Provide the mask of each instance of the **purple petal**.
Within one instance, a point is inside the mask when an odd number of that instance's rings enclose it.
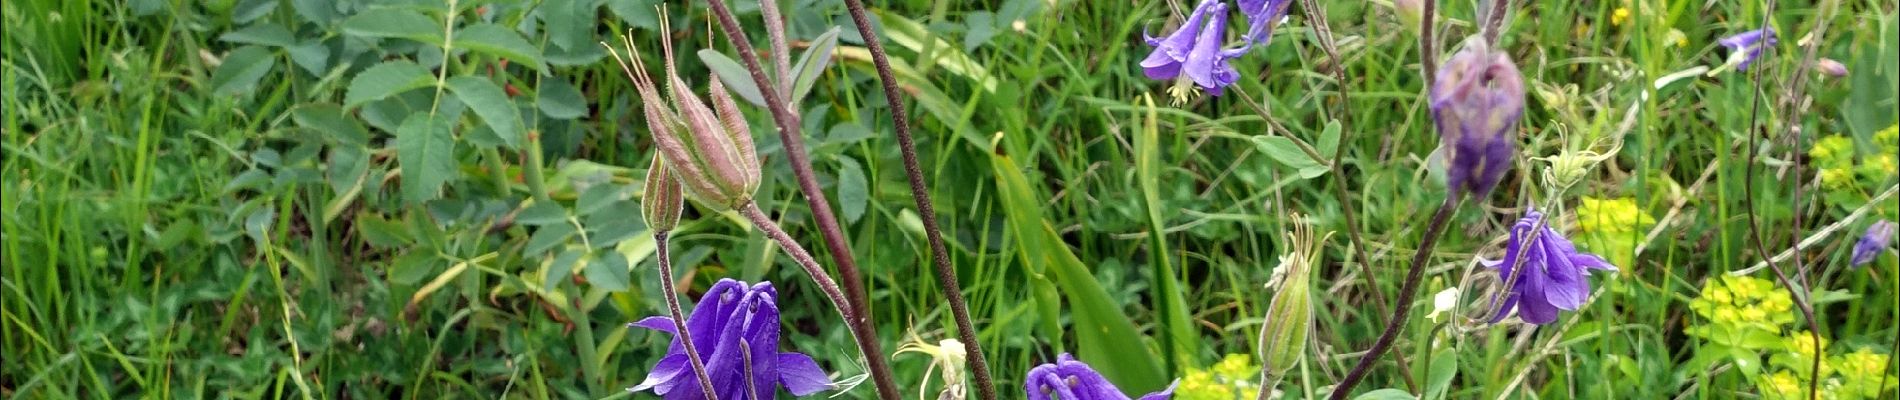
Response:
[[[750,358],[750,380],[757,391],[755,399],[772,398],[779,378],[776,351],[780,332],[779,313],[768,287],[756,287],[747,294],[747,299],[741,303],[748,308],[740,312],[745,315],[743,328],[744,336],[740,349],[745,352],[741,358]]]
[[[1174,391],[1179,386],[1179,380],[1177,379],[1168,386],[1168,387],[1161,391],[1142,396],[1138,400],[1168,400],[1171,398]]]
[[[1212,20],[1202,27],[1199,35],[1194,41],[1192,51],[1188,54],[1184,67],[1184,73],[1198,85],[1204,88],[1220,87],[1214,76],[1215,63],[1220,60],[1222,53],[1222,37],[1225,33],[1227,17],[1225,4],[1216,3],[1207,11],[1212,14]]]
[[[637,392],[654,389],[656,394],[665,395],[680,384],[684,382],[696,380],[691,372],[690,363],[684,354],[673,354],[663,358],[658,362],[641,383],[628,390]]]
[[[778,370],[780,382],[795,396],[804,396],[831,388],[831,380],[813,359],[803,354],[797,353],[779,353],[777,356]]]
[[[677,335],[677,330],[675,325],[670,317],[658,316],[652,316],[633,323],[628,324],[629,327],[636,327],[649,329],[664,332],[670,334]]]

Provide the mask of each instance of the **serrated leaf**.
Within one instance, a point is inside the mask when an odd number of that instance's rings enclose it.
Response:
[[[397,157],[402,173],[402,194],[407,203],[416,204],[437,198],[440,193],[440,187],[455,174],[456,163],[453,156],[454,140],[450,122],[438,116],[418,112],[406,119],[396,132]]]
[[[299,16],[312,23],[319,25],[327,25],[338,16],[336,9],[336,2],[331,0],[292,0],[291,3],[293,9]]]
[[[572,224],[557,224],[542,227],[535,231],[523,249],[523,257],[530,257],[537,256],[557,245],[565,243],[567,239],[578,232]]]
[[[522,122],[514,104],[502,89],[486,79],[470,76],[459,76],[446,80],[447,88],[480,117],[487,126],[509,149],[518,149],[522,142]]]
[[[445,31],[439,22],[417,11],[406,9],[381,8],[364,10],[344,21],[342,25],[343,32],[350,35],[377,38],[403,38],[440,46],[445,42],[442,36]]]
[[[715,74],[727,88],[748,102],[761,107],[766,107],[764,99],[746,67],[736,61],[717,51],[710,49],[702,49],[696,53],[707,68]]]
[[[330,49],[320,41],[312,40],[285,48],[293,63],[307,72],[314,76],[322,76],[329,65]]]
[[[291,118],[298,126],[320,132],[339,143],[360,146],[368,145],[368,132],[357,120],[348,117],[340,106],[330,103],[311,103],[298,106],[291,110]]]
[[[812,41],[810,46],[801,56],[797,63],[792,67],[795,77],[793,93],[791,97],[795,103],[805,98],[825,68],[829,65],[840,31],[838,27],[834,26]]]
[[[232,21],[239,24],[248,23],[270,13],[274,10],[278,2],[277,0],[240,0],[230,13]]]
[[[595,47],[597,42],[592,36],[596,23],[594,15],[599,3],[591,1],[561,0],[546,0],[541,3],[539,10],[550,42],[563,49],[576,49],[582,47]],[[650,8],[646,12],[652,13],[654,9]]]
[[[837,156],[840,165],[837,190],[841,210],[848,223],[855,223],[865,212],[869,199],[869,190],[865,174],[857,161],[848,156]]]
[[[537,226],[559,224],[565,224],[569,218],[565,208],[554,202],[538,202],[524,209],[515,216],[515,222],[519,224]]]
[[[409,251],[395,259],[390,266],[388,274],[390,281],[401,285],[413,285],[419,282],[424,278],[431,275],[437,266],[444,264],[432,251]]]
[[[232,52],[224,58],[223,62],[213,74],[210,82],[215,91],[220,94],[231,95],[246,93],[254,90],[259,80],[273,69],[276,61],[272,52],[261,46],[245,46]]]
[[[589,263],[583,270],[584,276],[590,285],[612,292],[628,290],[629,284],[629,264],[625,256],[616,251],[606,251],[597,253],[597,257]]]
[[[574,119],[586,115],[587,110],[585,101],[578,89],[563,79],[549,79],[542,82],[539,93],[537,105],[542,112],[555,119]]]
[[[411,90],[430,86],[435,83],[434,77],[430,75],[428,70],[408,60],[393,60],[373,66],[355,76],[346,90],[344,108],[353,109],[366,102],[384,99]]]
[[[455,34],[453,47],[491,55],[530,66],[540,72],[547,72],[540,49],[531,44],[517,32],[499,25],[483,23],[466,27]]]
[[[659,28],[659,19],[654,11],[660,0],[620,0],[606,2],[610,12],[623,21],[635,27],[645,30],[654,30]]]
[[[220,40],[234,43],[286,47],[294,45],[295,39],[290,31],[281,25],[270,23],[261,23],[233,31],[227,32],[219,36]]]

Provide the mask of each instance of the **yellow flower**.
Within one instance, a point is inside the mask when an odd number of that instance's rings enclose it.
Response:
[[[1686,35],[1678,29],[1672,29],[1665,35],[1665,42],[1669,43],[1677,47],[1688,47],[1688,39]]]
[[[1611,20],[1611,24],[1614,26],[1620,26],[1630,18],[1631,13],[1627,8],[1619,7],[1612,13]]]
[[[1244,354],[1228,354],[1219,362],[1207,369],[1192,369],[1184,376],[1175,392],[1180,400],[1219,400],[1250,399],[1256,398],[1260,390],[1258,383],[1253,381],[1260,367],[1252,364],[1251,356]]]
[[[1770,399],[1787,399],[1806,398],[1806,390],[1798,378],[1786,371],[1780,371],[1770,376],[1763,378],[1762,386],[1763,398]]]
[[[1816,141],[1808,151],[1809,157],[1819,164],[1827,166],[1844,166],[1852,163],[1853,145],[1851,139],[1840,135],[1831,135]]]
[[[1655,219],[1639,208],[1633,198],[1607,199],[1600,199],[1585,196],[1576,211],[1579,229],[1584,232],[1626,233],[1646,230],[1655,223]]]
[[[1873,142],[1880,148],[1890,153],[1900,151],[1897,147],[1900,147],[1900,123],[1885,129],[1877,132],[1873,136]]]

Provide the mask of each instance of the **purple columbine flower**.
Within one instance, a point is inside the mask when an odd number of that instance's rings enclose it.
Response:
[[[1587,277],[1590,270],[1616,271],[1615,267],[1596,255],[1579,252],[1572,242],[1547,225],[1542,227],[1542,232],[1529,243],[1525,242],[1543,219],[1543,214],[1533,209],[1517,222],[1511,230],[1505,256],[1500,260],[1480,260],[1485,266],[1499,269],[1499,280],[1510,280],[1515,266],[1522,260],[1523,271],[1517,277],[1491,322],[1499,322],[1514,309],[1523,321],[1533,324],[1546,324],[1556,321],[1559,310],[1576,310],[1583,305],[1589,295],[1590,287]]]
[[[1058,356],[1057,362],[1038,366],[1031,370],[1025,379],[1025,388],[1028,400],[1127,400],[1131,399],[1087,364],[1074,359],[1070,354],[1064,353]],[[1176,385],[1172,383],[1167,389],[1142,396],[1138,400],[1169,400]]]
[[[1285,20],[1288,7],[1293,0],[1236,0],[1241,12],[1248,17],[1249,29],[1245,39],[1252,45],[1263,45],[1269,42],[1275,26]]]
[[[1859,239],[1853,248],[1851,263],[1852,267],[1858,267],[1872,262],[1883,251],[1892,244],[1896,231],[1896,225],[1893,221],[1881,220],[1870,225],[1867,230]]]
[[[1468,194],[1481,198],[1486,196],[1511,167],[1517,135],[1516,128],[1524,108],[1525,89],[1519,71],[1506,53],[1492,50],[1483,40],[1474,37],[1439,69],[1430,92],[1430,108],[1440,136],[1440,145],[1446,165],[1447,188],[1456,196]]]
[[[1746,70],[1751,63],[1763,52],[1766,47],[1777,45],[1777,40],[1773,28],[1765,28],[1743,32],[1720,39],[1718,43],[1729,49],[1728,63],[1735,66],[1737,70]]]
[[[721,279],[705,294],[689,315],[686,325],[705,364],[716,393],[721,399],[772,399],[781,385],[797,397],[831,388],[831,380],[810,357],[796,352],[777,351],[780,329],[779,313],[776,304],[776,291],[768,281],[750,285],[732,279]],[[683,348],[676,335],[667,353],[649,373],[646,379],[629,391],[652,390],[667,400],[695,400],[705,398]],[[654,316],[629,325],[675,334],[675,326],[669,317]],[[758,391],[747,395],[748,387]]]
[[[1238,73],[1229,65],[1228,60],[1244,54],[1249,46],[1243,44],[1240,48],[1226,49],[1224,37],[1227,25],[1227,5],[1218,0],[1203,0],[1193,11],[1186,22],[1175,31],[1165,37],[1159,38],[1144,35],[1146,43],[1155,48],[1151,54],[1139,64],[1148,78],[1159,80],[1176,80],[1178,86],[1190,81],[1212,95],[1219,96],[1225,87],[1233,84],[1238,78]]]

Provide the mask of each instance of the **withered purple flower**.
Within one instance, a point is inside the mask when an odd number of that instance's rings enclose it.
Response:
[[[776,304],[776,291],[768,281],[750,285],[732,279],[722,279],[711,287],[689,314],[686,325],[695,346],[706,358],[706,370],[714,385],[716,394],[722,399],[772,399],[780,385],[796,396],[805,396],[831,387],[831,380],[810,357],[796,352],[777,351],[780,331],[779,313]],[[668,400],[696,400],[704,398],[681,342],[676,335],[666,354],[649,373],[646,379],[629,391],[650,390]],[[629,325],[669,333],[677,333],[671,318],[656,315]]]
[[[1774,30],[1769,28],[1752,30],[1719,39],[1718,43],[1730,50],[1727,63],[1734,66],[1738,70],[1746,70],[1753,61],[1763,52],[1766,47],[1773,46],[1778,43]]]
[[[1896,231],[1896,225],[1893,221],[1881,220],[1870,225],[1867,230],[1858,240],[1853,248],[1851,260],[1851,266],[1858,267],[1870,263],[1882,252],[1886,250],[1893,242]]]
[[[1510,233],[1505,256],[1500,260],[1480,260],[1485,266],[1499,269],[1499,280],[1510,281],[1516,265],[1522,260],[1523,271],[1517,274],[1512,286],[1508,288],[1492,322],[1502,321],[1514,309],[1523,321],[1533,324],[1547,324],[1555,321],[1560,310],[1578,310],[1589,297],[1590,285],[1587,279],[1590,270],[1613,271],[1617,269],[1599,256],[1578,251],[1572,242],[1545,224],[1533,240],[1532,232],[1540,227],[1544,215],[1533,209],[1515,223]]]
[[[1440,142],[1446,164],[1447,188],[1455,195],[1470,195],[1481,198],[1487,195],[1511,167],[1517,135],[1516,129],[1524,108],[1525,89],[1519,71],[1506,53],[1494,50],[1482,40],[1474,37],[1439,69],[1430,92],[1430,108],[1440,136]]]
[[[1075,359],[1068,353],[1058,355],[1058,360],[1054,363],[1043,364],[1032,369],[1027,375],[1024,388],[1029,400],[1129,400],[1130,398],[1087,364]],[[1176,384],[1171,384],[1167,389],[1142,396],[1137,400],[1166,400],[1171,398]]]

